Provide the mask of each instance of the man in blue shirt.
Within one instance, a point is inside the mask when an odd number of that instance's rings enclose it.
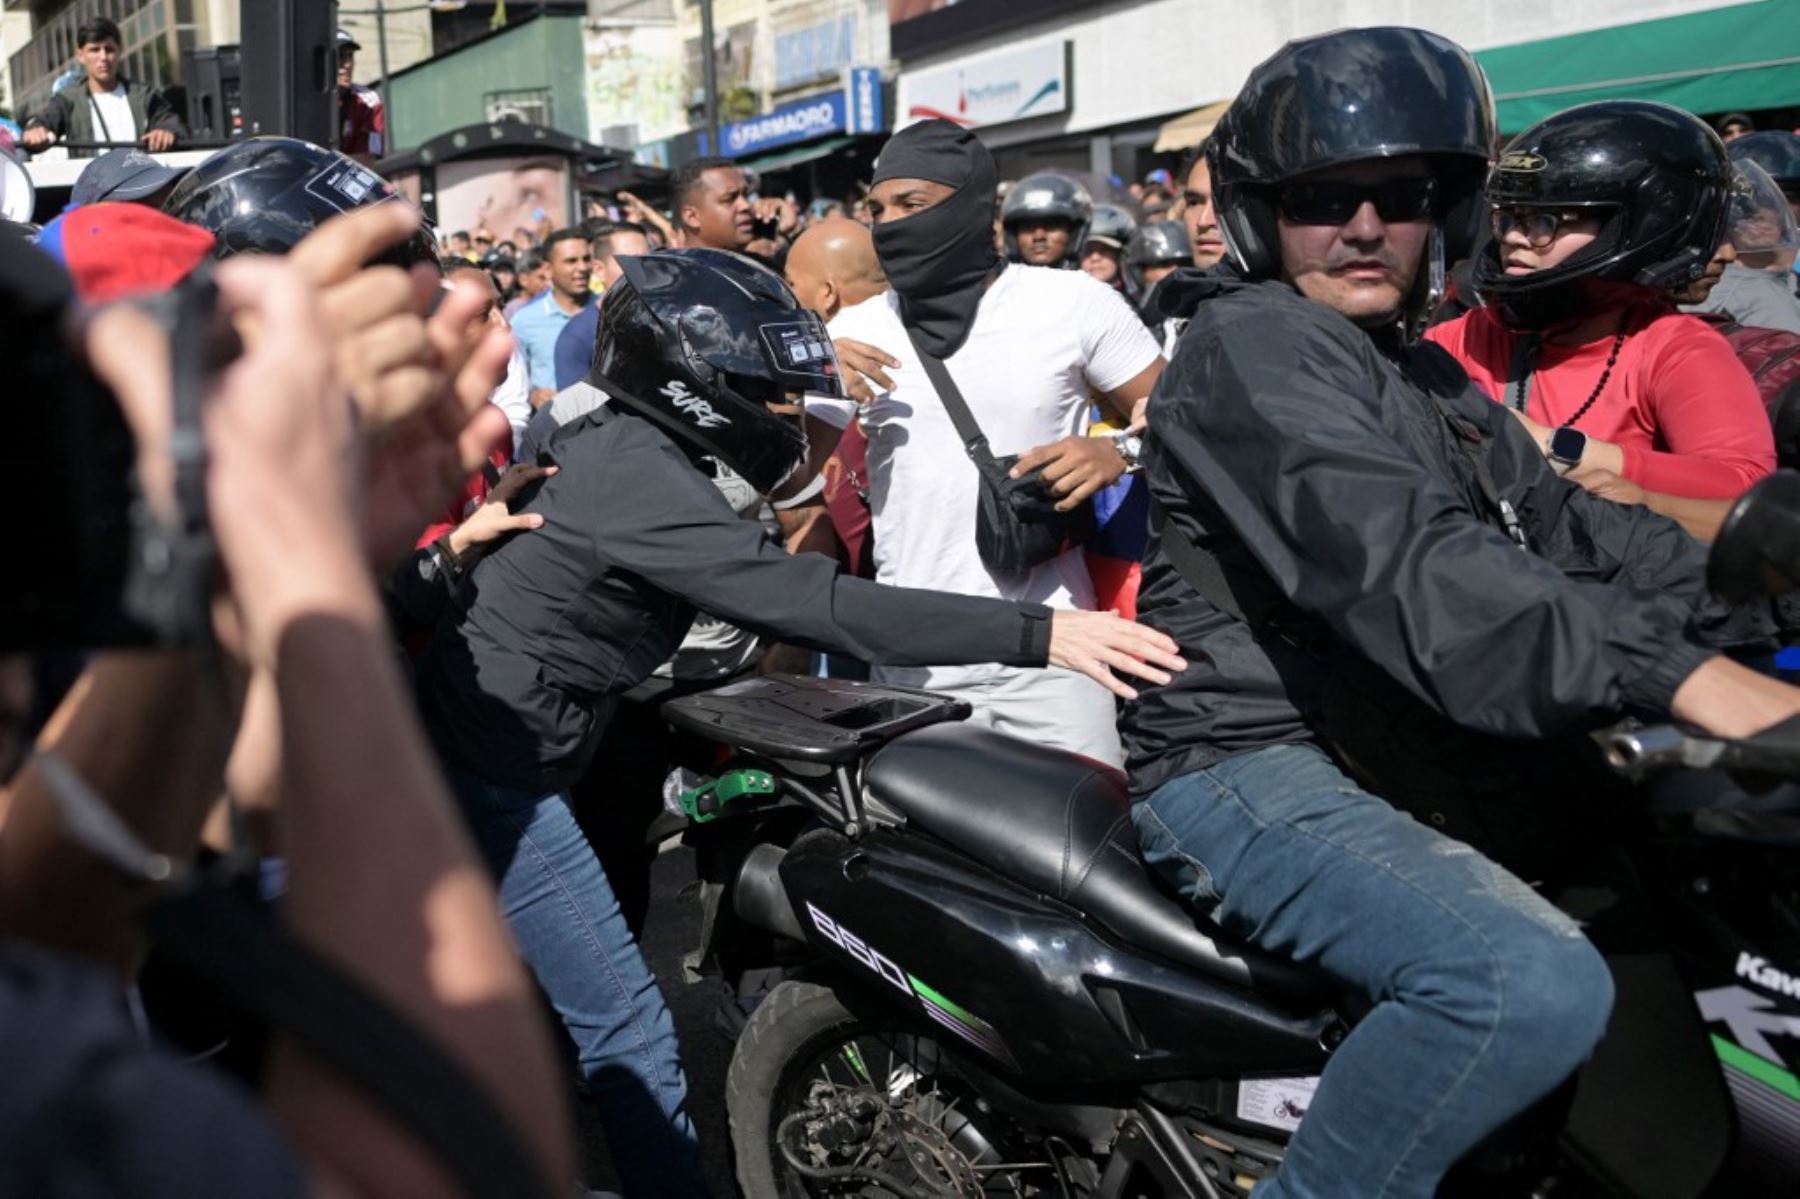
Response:
[[[552,233],[541,248],[550,270],[550,285],[542,295],[520,309],[512,320],[513,331],[529,375],[531,407],[538,408],[555,394],[555,348],[558,335],[573,317],[591,305],[594,299],[588,289],[592,261],[589,243],[580,229],[567,228]]]
[[[599,299],[623,274],[618,258],[625,255],[639,256],[651,253],[652,247],[643,226],[630,222],[617,222],[604,227],[590,242],[595,280],[596,302],[570,320],[559,335],[554,354],[555,387],[560,391],[586,378],[594,352],[594,345],[598,330]]]

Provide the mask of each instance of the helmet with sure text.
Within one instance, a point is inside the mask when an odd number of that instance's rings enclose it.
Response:
[[[1706,122],[1673,106],[1648,101],[1610,100],[1580,105],[1547,118],[1518,135],[1505,148],[1488,181],[1487,198],[1492,209],[1538,209],[1590,215],[1601,223],[1593,241],[1556,265],[1526,273],[1507,274],[1503,238],[1490,241],[1475,261],[1473,279],[1478,294],[1504,323],[1517,329],[1544,329],[1638,298],[1657,299],[1700,278],[1727,234],[1736,176],[1722,140]]]
[[[807,460],[808,445],[802,417],[772,411],[770,405],[798,405],[804,393],[841,398],[844,393],[835,350],[823,321],[800,304],[779,276],[744,255],[698,247],[618,258],[623,277],[605,291],[589,381],[624,409],[650,420],[692,455],[716,457],[765,495],[776,490]]]

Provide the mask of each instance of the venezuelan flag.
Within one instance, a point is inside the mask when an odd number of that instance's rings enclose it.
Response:
[[[1141,474],[1128,474],[1111,486],[1093,495],[1098,530],[1086,547],[1086,562],[1095,590],[1097,610],[1116,609],[1125,619],[1135,619],[1137,599],[1149,536],[1149,493]],[[1111,436],[1124,426],[1101,419],[1097,410],[1089,429],[1089,436]]]

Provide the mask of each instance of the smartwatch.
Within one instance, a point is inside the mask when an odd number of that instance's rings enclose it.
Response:
[[[1587,434],[1576,429],[1564,426],[1554,429],[1550,435],[1548,458],[1565,471],[1578,465],[1585,453],[1589,440]]]
[[[1128,472],[1137,471],[1142,466],[1143,439],[1139,434],[1128,431],[1122,431],[1112,435],[1113,448],[1125,462]]]

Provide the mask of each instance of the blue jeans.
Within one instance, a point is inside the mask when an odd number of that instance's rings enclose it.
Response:
[[[1257,1199],[1418,1197],[1428,1199],[1451,1166],[1479,1142],[1560,1084],[1585,1060],[1603,1032],[1613,996],[1609,969],[1573,922],[1510,874],[1464,844],[1445,838],[1361,789],[1315,747],[1289,744],[1238,756],[1166,783],[1133,810],[1147,861],[1231,935],[1315,968],[1376,1001],[1333,1054],[1276,1178],[1257,1187]]]
[[[671,1016],[590,844],[579,830],[564,793],[539,794],[507,788],[452,770],[449,778],[484,857],[498,880],[500,907],[524,958],[575,1042],[581,1070],[605,1128],[612,1157],[627,1195],[706,1196],[694,1127],[683,1106],[687,1087]]]

